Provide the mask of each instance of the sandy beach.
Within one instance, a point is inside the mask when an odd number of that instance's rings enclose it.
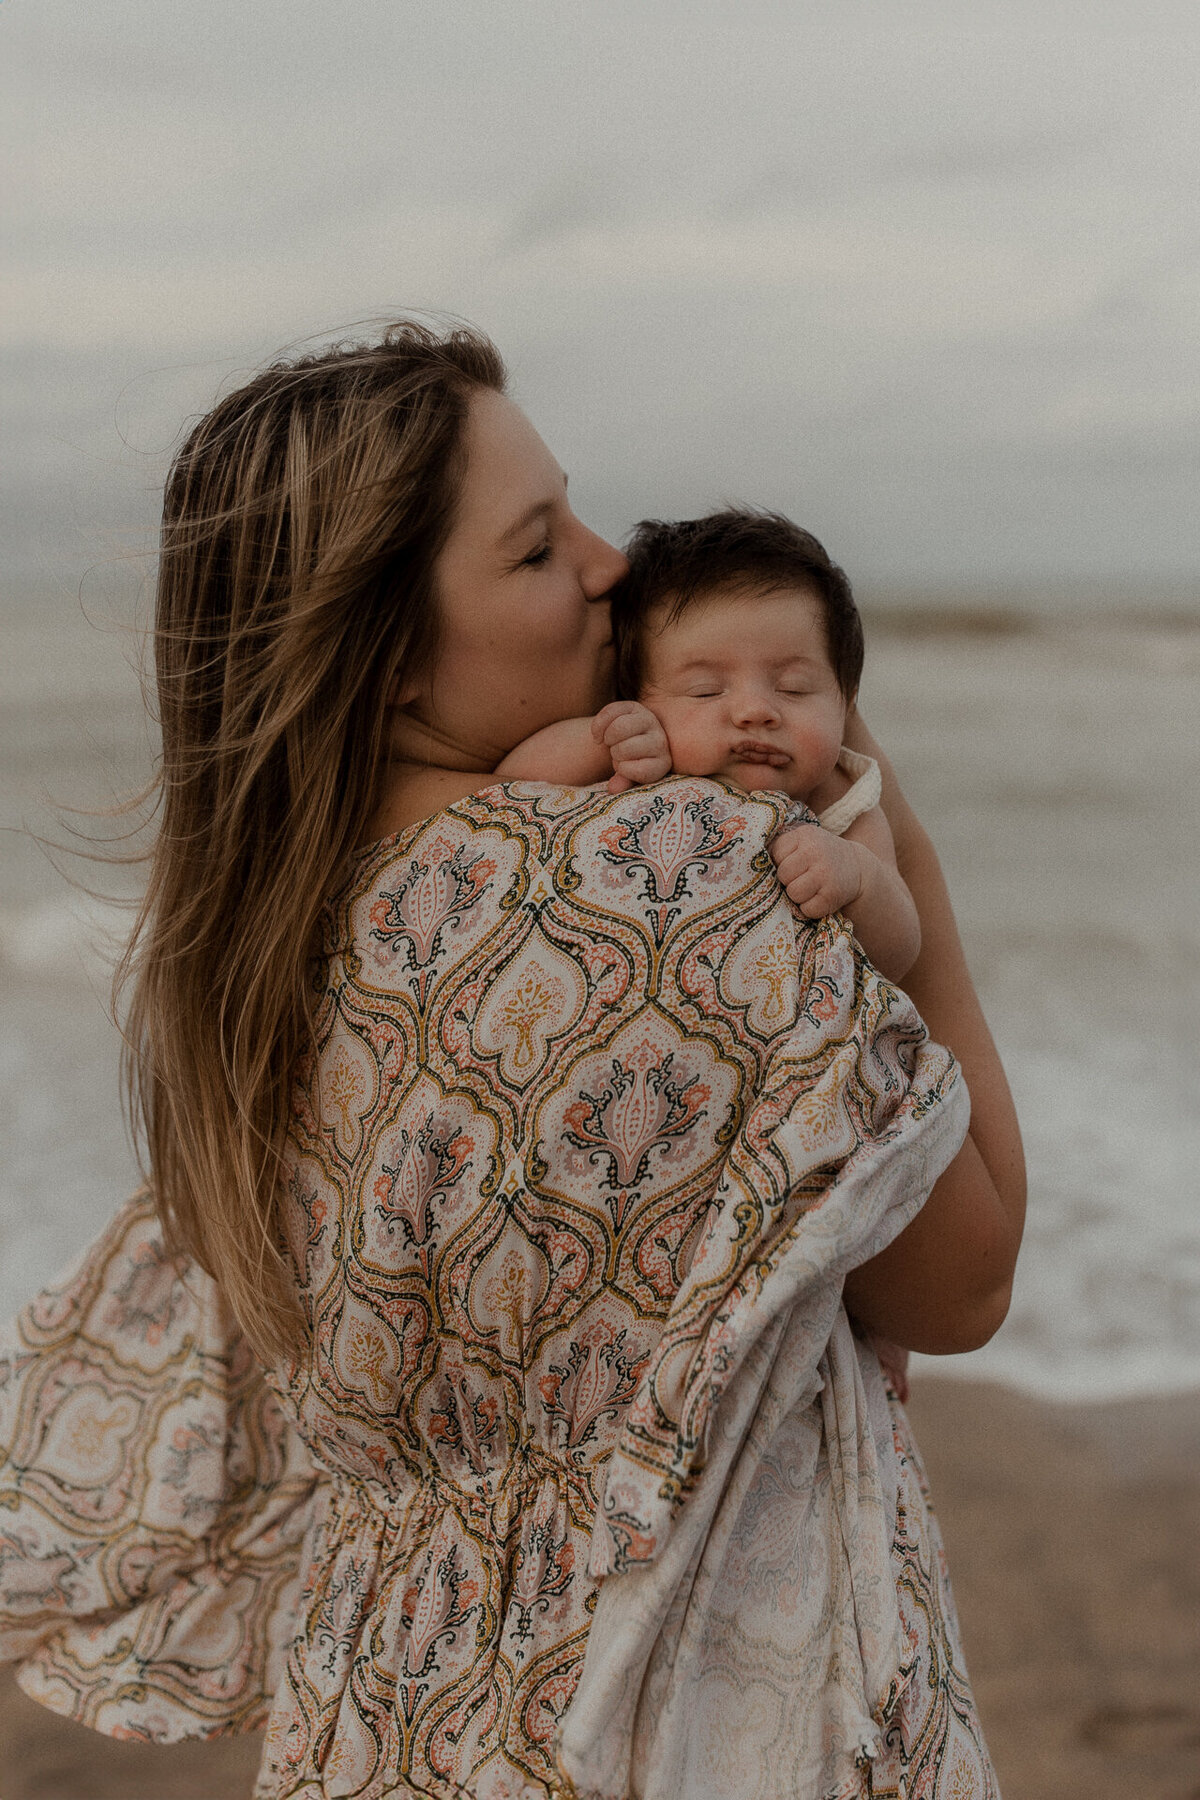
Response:
[[[948,1548],[975,1690],[1006,1800],[1197,1800],[1200,1784],[1200,1395],[1078,1406],[1037,1402],[996,1386],[922,1377],[911,1410]],[[258,1740],[235,1740],[166,1749],[109,1742],[34,1707],[7,1680],[0,1695],[1,1800],[244,1800],[252,1786]]]
[[[1034,1401],[997,1386],[951,1383],[922,1376],[910,1408],[947,1546],[974,1688],[1006,1800],[1196,1800],[1200,1787],[1200,1394],[1079,1406]]]

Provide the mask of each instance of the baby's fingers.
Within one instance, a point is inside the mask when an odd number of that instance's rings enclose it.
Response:
[[[614,766],[617,772],[640,784],[656,782],[664,778],[670,771],[670,758],[654,753],[645,755],[637,756],[622,755],[614,759]]]
[[[803,910],[820,891],[820,882],[807,870],[783,884],[789,899]]]
[[[660,732],[661,728],[653,714],[646,708],[636,701],[619,701],[610,703],[596,715],[592,723],[592,734],[610,747],[632,736],[649,731]]]
[[[644,731],[624,738],[608,745],[614,760],[624,762],[633,759],[657,759],[665,761],[669,765],[669,753],[665,737],[660,731]]]
[[[782,884],[790,890],[791,884],[806,877],[810,877],[814,884],[819,880],[819,865],[815,863],[811,852],[804,846],[790,852],[777,861],[777,875]]]
[[[807,918],[822,917],[837,909],[826,867],[818,863],[814,863],[800,852],[780,863],[777,873],[788,897]]]
[[[797,854],[801,855],[808,861],[823,848],[823,833],[818,825],[801,824],[787,829],[779,833],[770,844],[770,852],[777,866],[781,866],[786,859]]]
[[[790,900],[794,903],[805,918],[814,919],[824,917],[838,909],[830,893],[819,881],[814,885],[810,879],[789,883],[785,889]]]
[[[631,719],[633,729],[646,710],[636,702],[622,700],[608,703],[591,720],[591,734],[596,741],[607,744],[611,742],[614,730],[624,719]]]

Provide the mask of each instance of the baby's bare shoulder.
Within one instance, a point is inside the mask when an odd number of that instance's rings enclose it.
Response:
[[[806,803],[814,813],[821,813],[843,797],[854,784],[854,780],[838,763],[831,772],[806,798]]]

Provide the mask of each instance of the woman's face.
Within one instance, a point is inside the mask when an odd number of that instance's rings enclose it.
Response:
[[[452,531],[435,567],[439,604],[439,650],[432,676],[406,708],[460,766],[490,769],[519,742],[548,723],[594,712],[611,697],[613,667],[608,592],[627,567],[624,555],[582,525],[569,506],[564,473],[522,412],[503,395],[482,390],[471,401],[466,433],[467,465]]]

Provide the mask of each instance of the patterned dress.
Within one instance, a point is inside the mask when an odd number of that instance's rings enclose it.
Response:
[[[840,1306],[841,1279],[910,1220],[965,1131],[966,1094],[951,1057],[931,1044],[909,1002],[865,964],[841,921],[793,917],[765,848],[790,813],[784,799],[679,777],[624,796],[522,783],[489,790],[366,850],[324,920],[315,1045],[295,1079],[283,1222],[310,1333],[303,1356],[263,1375],[246,1352],[208,1278],[168,1261],[147,1202],[132,1201],[70,1279],[32,1304],[5,1337],[0,1371],[0,1646],[35,1699],[112,1734],[166,1741],[268,1724],[260,1800],[603,1797],[991,1800],[996,1791],[968,1687],[939,1540],[905,1421]]]

